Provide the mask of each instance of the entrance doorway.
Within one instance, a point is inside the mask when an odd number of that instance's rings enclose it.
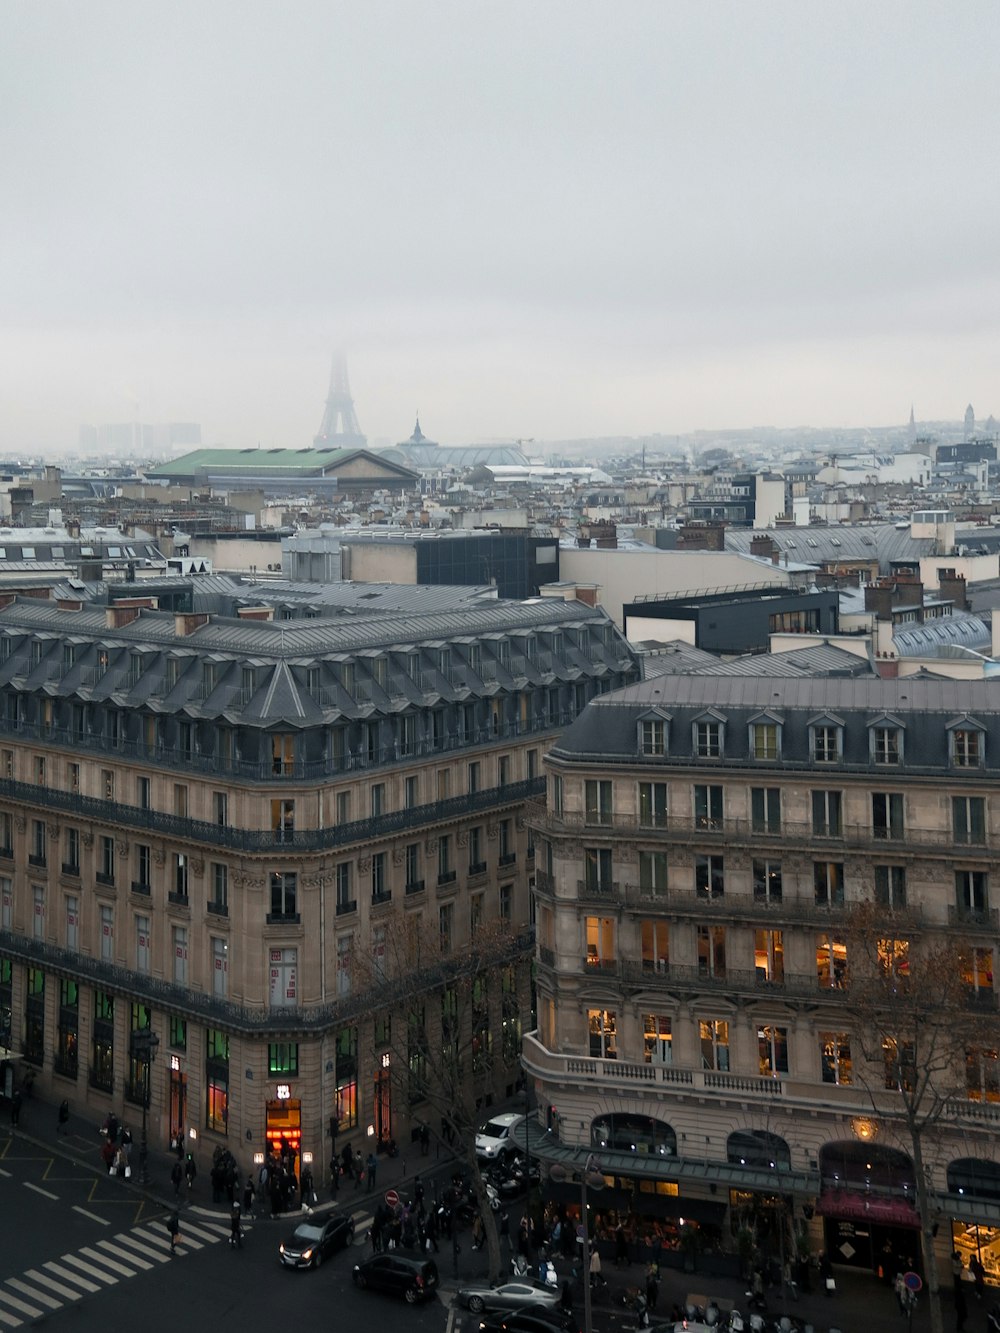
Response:
[[[266,1140],[268,1152],[279,1157],[284,1149],[289,1156],[289,1167],[298,1180],[300,1175],[301,1129],[301,1101],[288,1099],[270,1101],[266,1102]]]
[[[374,1089],[374,1125],[377,1144],[380,1146],[391,1138],[391,1077],[389,1069],[381,1069],[375,1074]]]
[[[177,1069],[170,1069],[169,1099],[169,1136],[171,1141],[184,1137],[186,1120],[186,1074]]]

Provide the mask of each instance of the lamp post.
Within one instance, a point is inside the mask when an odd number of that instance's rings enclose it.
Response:
[[[583,1255],[582,1259],[584,1300],[584,1333],[593,1333],[590,1274],[590,1244],[588,1214],[588,1189],[599,1190],[604,1188],[604,1178],[595,1155],[589,1154],[583,1171],[578,1175],[581,1189],[581,1222]],[[557,1163],[549,1168],[550,1177],[558,1181],[574,1181],[578,1178],[572,1170]]]
[[[132,1056],[143,1061],[143,1085],[141,1138],[139,1159],[140,1173],[140,1184],[149,1185],[148,1162],[147,1117],[150,1104],[151,1066],[159,1045],[159,1038],[149,1027],[132,1033]]]

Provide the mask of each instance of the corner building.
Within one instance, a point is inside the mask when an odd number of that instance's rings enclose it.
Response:
[[[0,1041],[9,1051],[0,1073],[8,1085],[31,1066],[39,1089],[99,1119],[111,1109],[137,1129],[148,1090],[150,1142],[164,1146],[179,1133],[199,1158],[224,1144],[244,1168],[269,1140],[285,1139],[326,1168],[332,1127],[364,1149],[393,1137],[402,1144],[426,1111],[391,1062],[386,1036],[392,1005],[353,995],[352,956],[378,957],[395,923],[416,913],[455,948],[482,922],[503,918],[522,941],[516,957],[498,973],[483,1020],[498,1050],[497,1096],[517,1081],[520,1038],[532,1011],[530,891],[534,849],[524,821],[526,799],[542,791],[541,754],[593,696],[638,676],[630,650],[604,614],[576,604],[492,602],[420,613],[423,590],[410,589],[396,613],[368,611],[362,594],[350,614],[275,622],[263,588],[260,605],[225,614],[166,614],[137,598],[106,606],[16,598],[0,610]],[[160,1042],[150,1061],[143,1046],[151,1032]]]
[[[990,1281],[1000,1282],[1000,1093],[997,1004],[1000,699],[993,681],[750,678],[714,675],[658,677],[595,700],[546,755],[547,803],[534,808],[538,1029],[525,1037],[524,1062],[549,1121],[531,1134],[543,1156],[546,1140],[580,1159],[597,1153],[609,1185],[599,1202],[605,1227],[624,1217],[641,1236],[655,1231],[676,1246],[686,1219],[731,1251],[749,1219],[763,1232],[777,1209],[838,1261],[878,1270],[920,1254],[910,1145],[891,1120],[895,1090],[881,1066],[865,1066],[850,1007],[847,927],[853,905],[872,900],[884,909],[886,946],[919,968],[919,941],[948,934],[961,945],[967,1002],[995,1036],[973,1047],[956,1021],[954,1084],[929,1151],[943,1275],[952,1250],[980,1255]]]

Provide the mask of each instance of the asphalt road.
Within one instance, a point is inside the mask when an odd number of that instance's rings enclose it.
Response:
[[[464,1320],[449,1316],[449,1297],[411,1308],[402,1301],[354,1288],[350,1273],[355,1259],[365,1253],[371,1202],[363,1196],[345,1196],[342,1203],[357,1216],[358,1233],[355,1247],[331,1257],[318,1272],[291,1272],[280,1267],[278,1241],[296,1225],[292,1218],[250,1223],[242,1250],[229,1247],[227,1218],[196,1203],[181,1208],[182,1252],[171,1257],[166,1221],[170,1208],[123,1189],[118,1182],[22,1138],[0,1137],[0,1332],[42,1322],[50,1329],[102,1330],[136,1327],[143,1333],[176,1333],[180,1321],[208,1321],[234,1315],[242,1333],[271,1333],[288,1325],[326,1327],[335,1316],[338,1327],[413,1330],[418,1333],[462,1333]]]

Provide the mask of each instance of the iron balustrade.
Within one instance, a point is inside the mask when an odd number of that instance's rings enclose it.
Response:
[[[39,809],[55,810],[94,822],[138,828],[176,838],[250,853],[274,851],[274,830],[241,828],[169,814],[6,778],[0,781],[0,796]],[[544,778],[538,777],[466,794],[321,829],[298,829],[283,835],[279,846],[293,852],[321,851],[360,842],[369,843],[411,829],[452,820],[509,805],[518,805],[544,791]]]

